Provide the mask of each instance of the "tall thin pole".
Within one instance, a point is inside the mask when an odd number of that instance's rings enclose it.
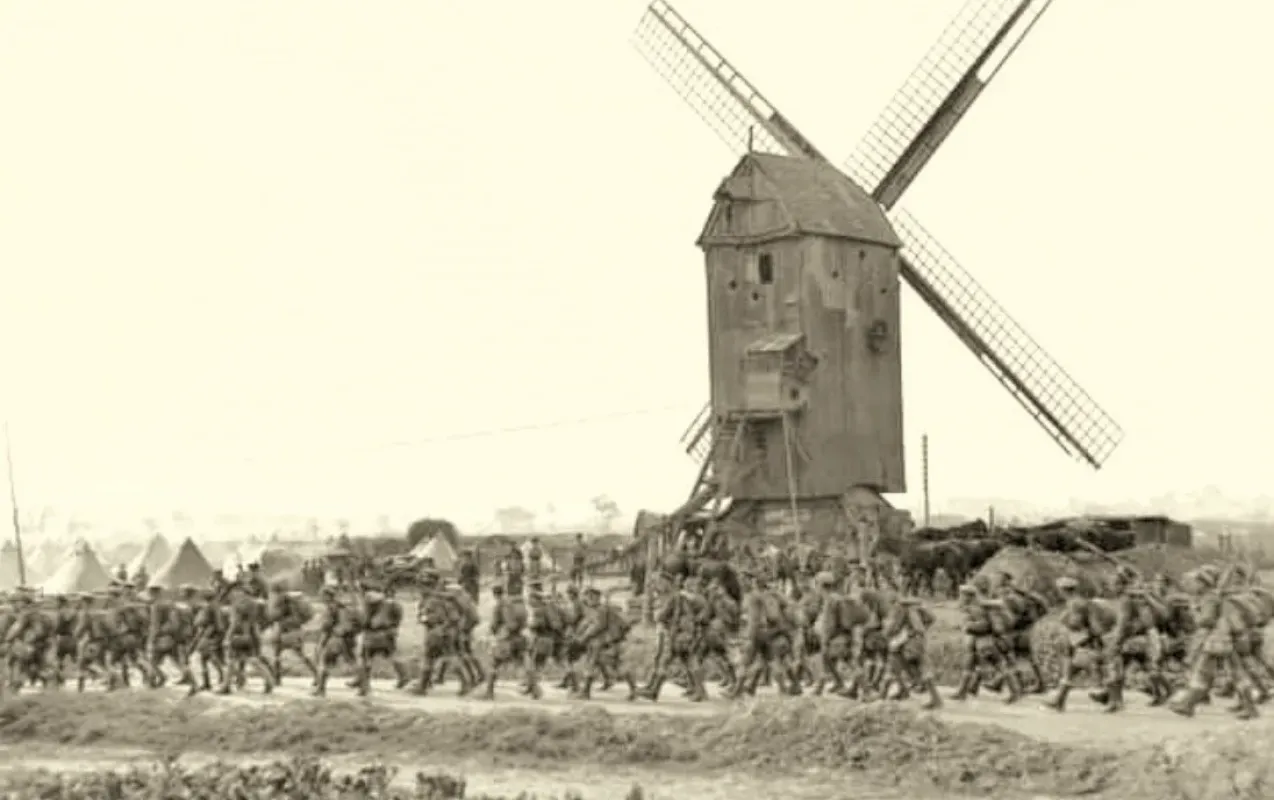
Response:
[[[26,574],[25,559],[21,536],[20,514],[17,499],[9,427],[6,420],[3,427],[8,482],[12,511],[13,539],[16,550],[18,562],[19,585],[26,586]]]
[[[927,434],[923,434],[921,443],[922,449],[922,475],[923,497],[923,527],[929,527],[930,523],[930,494],[929,471],[929,453],[928,438]]]

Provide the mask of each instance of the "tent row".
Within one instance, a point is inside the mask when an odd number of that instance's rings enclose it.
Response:
[[[64,553],[59,566],[37,586],[47,594],[66,594],[98,591],[106,588],[113,579],[88,542],[78,541]],[[145,566],[149,576],[148,585],[172,589],[187,584],[207,586],[215,572],[196,544],[188,538],[174,551],[170,552],[164,561],[152,569],[146,561],[139,561],[138,566]],[[0,546],[0,590],[11,590],[19,585],[19,576],[17,550],[10,541]]]

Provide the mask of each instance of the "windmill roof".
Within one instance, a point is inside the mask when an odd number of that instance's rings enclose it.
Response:
[[[901,242],[879,204],[863,189],[829,163],[805,158],[753,152],[745,154],[730,175],[719,186],[716,194],[742,199],[763,199],[776,201],[785,213],[784,225],[760,238],[769,239],[797,235],[818,235],[901,247]],[[760,173],[761,181],[745,180]]]

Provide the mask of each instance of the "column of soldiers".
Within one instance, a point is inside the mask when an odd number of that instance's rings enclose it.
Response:
[[[926,660],[935,615],[920,600],[881,588],[866,565],[837,559],[785,588],[764,570],[742,572],[726,561],[691,558],[649,577],[655,607],[656,647],[644,681],[638,682],[624,654],[635,619],[595,588],[571,582],[561,594],[512,570],[492,590],[494,605],[486,624],[490,655],[479,659],[473,644],[481,633],[475,585],[447,580],[430,568],[418,576],[417,620],[424,640],[413,665],[399,648],[405,611],[392,584],[323,589],[315,605],[279,586],[266,586],[255,570],[235,582],[219,580],[208,588],[144,589],[117,582],[102,594],[48,597],[17,591],[0,608],[0,662],[5,665],[4,688],[99,681],[108,691],[132,685],[164,686],[171,672],[189,692],[242,690],[252,674],[268,693],[282,680],[285,655],[311,673],[313,694],[323,696],[334,667],[349,667],[348,686],[367,695],[375,661],[387,663],[399,689],[426,696],[454,675],[461,694],[492,698],[498,678],[517,675],[523,695],[540,697],[545,669],[557,665],[564,675],[558,685],[582,700],[622,683],[629,698],[656,701],[671,680],[694,702],[708,698],[708,680],[715,676],[725,697],[752,695],[767,684],[786,694],[830,694],[859,699],[921,697],[925,709],[943,705]],[[1002,692],[1006,703],[1049,690],[1036,650],[1035,624],[1053,612],[1062,629],[1060,678],[1044,705],[1062,713],[1077,676],[1086,671],[1099,686],[1089,694],[1110,714],[1123,710],[1131,677],[1139,676],[1150,703],[1186,716],[1214,696],[1233,698],[1232,713],[1250,719],[1274,688],[1274,669],[1264,655],[1264,628],[1274,617],[1274,596],[1241,567],[1207,567],[1188,575],[1178,588],[1162,577],[1146,580],[1125,569],[1116,574],[1109,599],[1098,601],[1083,594],[1074,578],[1057,580],[1060,607],[1005,575],[960,586],[962,675],[951,699],[962,700],[983,691]]]

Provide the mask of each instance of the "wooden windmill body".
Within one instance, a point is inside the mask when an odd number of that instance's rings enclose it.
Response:
[[[641,20],[635,43],[642,54],[741,158],[718,188],[698,243],[705,256],[712,397],[683,436],[683,444],[702,466],[690,499],[667,519],[666,536],[697,514],[712,528],[722,520],[758,533],[845,537],[867,555],[882,526],[900,523],[882,494],[906,491],[900,334],[900,283],[909,284],[957,337],[1066,453],[1098,469],[1122,440],[1121,429],[912,216],[894,205],[1052,0],[972,0],[962,9],[842,169],[837,169],[776,108],[664,0],[654,0]]]

